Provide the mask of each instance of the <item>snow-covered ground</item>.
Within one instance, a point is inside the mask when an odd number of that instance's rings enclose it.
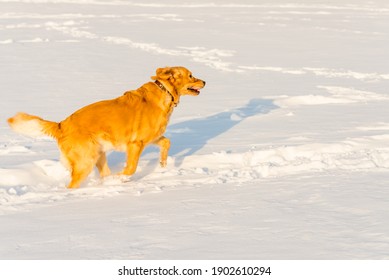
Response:
[[[389,3],[383,0],[363,1],[341,0],[332,1],[178,0],[159,1],[89,0],[0,0],[0,209],[0,259],[389,259]],[[15,134],[4,121],[19,110],[59,122],[77,109],[98,100],[114,98],[149,81],[157,67],[183,65],[208,83],[199,97],[183,97],[173,115],[166,134],[173,141],[167,169],[158,168],[158,151],[154,148],[147,149],[141,159],[137,173],[131,178],[109,177],[102,182],[95,171],[80,189],[67,191],[68,173],[60,163],[56,143],[49,139],[32,139]],[[125,154],[112,151],[108,160],[115,172],[123,167]]]

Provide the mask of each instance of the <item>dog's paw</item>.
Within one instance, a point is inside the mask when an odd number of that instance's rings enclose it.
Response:
[[[161,167],[164,168],[167,166],[167,161],[165,160],[166,161],[161,161],[160,164]]]
[[[131,176],[125,175],[121,175],[120,178],[121,183],[127,183],[131,181]]]

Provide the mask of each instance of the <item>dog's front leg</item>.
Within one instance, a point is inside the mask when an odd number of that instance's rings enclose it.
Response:
[[[167,163],[168,152],[170,148],[170,140],[167,138],[163,136],[161,136],[158,140],[153,143],[157,145],[160,147],[160,163],[161,167],[166,167]]]
[[[139,160],[141,154],[144,148],[144,146],[143,142],[139,141],[140,142],[132,142],[127,145],[127,159],[126,166],[122,172],[121,174],[126,175],[131,175],[135,173]]]

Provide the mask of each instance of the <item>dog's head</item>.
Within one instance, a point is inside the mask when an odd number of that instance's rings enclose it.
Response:
[[[158,68],[156,71],[156,76],[152,76],[151,79],[158,80],[164,82],[168,82],[173,88],[177,93],[179,95],[192,95],[196,96],[200,94],[200,90],[206,85],[205,81],[195,78],[189,70],[184,67],[166,67],[164,68]]]

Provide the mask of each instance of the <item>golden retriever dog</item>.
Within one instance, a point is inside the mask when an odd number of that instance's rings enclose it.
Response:
[[[163,168],[167,163],[168,151],[170,147],[170,140],[163,136],[174,108],[178,103],[181,95],[199,95],[201,89],[205,86],[205,82],[194,77],[190,71],[183,67],[168,67],[157,69],[156,75],[150,78],[155,81],[146,83],[136,90],[127,91],[121,96],[115,99],[102,101],[94,103],[80,109],[59,123],[45,120],[39,117],[23,113],[17,113],[14,117],[7,119],[11,128],[17,132],[33,137],[48,135],[57,140],[61,155],[61,162],[71,171],[71,180],[67,188],[77,188],[96,165],[101,177],[105,177],[111,173],[106,161],[106,152],[110,150],[126,151],[127,155],[126,166],[120,174],[125,175],[132,175],[136,170],[140,156],[145,147],[150,144],[157,144],[160,149],[160,163]]]

